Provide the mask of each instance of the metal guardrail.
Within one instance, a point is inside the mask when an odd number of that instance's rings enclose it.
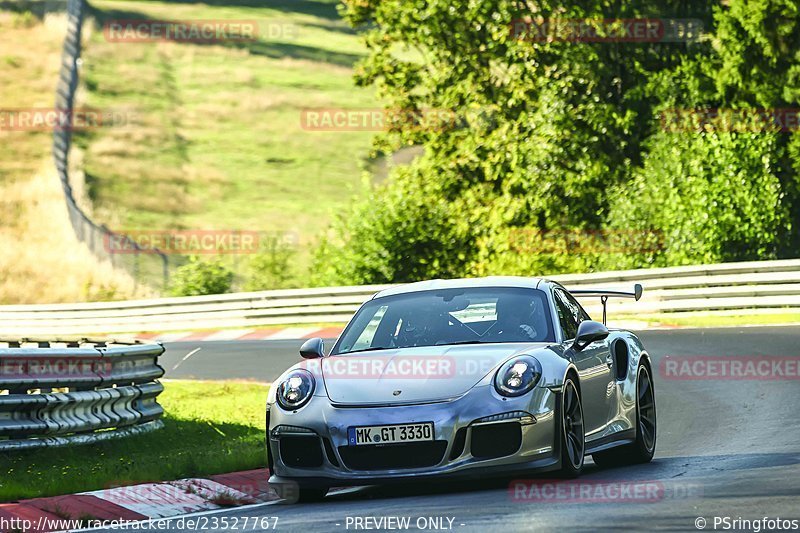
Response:
[[[165,373],[158,364],[158,357],[165,351],[161,344],[151,344],[82,340],[54,341],[31,339],[0,339],[0,450],[14,450],[97,441],[161,428],[162,408],[156,400],[164,388],[157,380]]]
[[[620,300],[609,307],[613,314],[637,315],[663,313],[708,312],[717,313],[782,311],[793,310],[800,313],[800,299],[796,295],[800,289],[800,259],[756,262],[741,262],[712,265],[690,266],[597,273],[579,276],[571,275],[553,277],[568,287],[573,286],[589,287],[639,282],[645,287],[644,297],[638,302]],[[591,301],[585,306],[590,313],[598,312],[600,306]]]
[[[55,165],[63,190],[71,224],[78,239],[85,244],[98,259],[108,261],[116,268],[121,268],[129,273],[137,285],[144,281],[144,285],[167,287],[169,276],[169,263],[167,255],[156,249],[143,247],[127,236],[113,232],[106,227],[93,221],[76,202],[70,180],[69,157],[72,144],[72,125],[62,123],[53,129],[53,154]],[[68,22],[56,92],[55,108],[61,112],[63,117],[73,117],[75,94],[78,86],[81,49],[81,39],[85,8],[85,0],[68,0],[66,9]],[[123,254],[110,252],[110,242],[127,251]]]
[[[118,302],[0,306],[0,334],[36,335],[105,333],[109,334],[196,329],[243,328],[274,324],[345,323],[365,300],[386,286],[357,286],[349,287],[285,290]],[[738,263],[555,276],[550,276],[569,287],[626,286],[636,281],[646,289],[640,302],[616,301],[609,307],[610,315],[683,312],[688,311],[742,311],[792,308],[800,312],[800,260]],[[585,300],[588,311],[593,314],[600,309],[594,298]]]

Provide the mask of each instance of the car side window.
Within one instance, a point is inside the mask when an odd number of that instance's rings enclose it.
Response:
[[[585,320],[592,320],[588,314],[571,294],[562,291],[564,296],[568,306],[570,307],[578,321],[578,325],[579,323]]]
[[[562,330],[565,339],[574,339],[577,334],[577,329],[579,321],[577,309],[567,303],[566,296],[562,290],[557,289],[553,292],[557,312]]]

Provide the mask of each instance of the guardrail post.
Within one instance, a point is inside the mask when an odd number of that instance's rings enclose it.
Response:
[[[112,266],[125,265],[127,261],[115,261],[113,253],[105,251],[104,242],[111,234],[108,229],[93,222],[77,203],[69,182],[69,157],[72,144],[72,123],[53,126],[53,146],[52,150],[54,161],[62,186],[73,230],[78,240],[85,244],[98,259],[103,260],[110,259]],[[62,60],[56,89],[55,102],[56,109],[62,110],[67,117],[72,117],[74,112],[74,100],[79,81],[82,28],[86,4],[84,0],[67,0],[68,23],[67,32],[62,49]],[[138,254],[134,259],[133,274],[136,288],[142,282]],[[159,250],[153,249],[154,253],[164,259],[164,254]],[[157,286],[157,279],[151,282]]]
[[[164,291],[167,291],[169,287],[169,267],[168,258],[166,254],[161,254],[163,274],[163,282],[162,286]]]

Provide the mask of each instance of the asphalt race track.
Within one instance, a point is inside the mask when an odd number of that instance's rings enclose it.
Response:
[[[589,461],[580,483],[592,490],[599,487],[656,486],[655,497],[634,497],[596,501],[589,497],[575,501],[544,490],[564,483],[543,476],[540,496],[515,498],[510,479],[484,480],[458,485],[417,485],[354,489],[331,495],[323,503],[296,505],[269,504],[248,508],[219,511],[205,516],[210,520],[236,517],[251,517],[261,516],[278,517],[276,531],[355,531],[356,518],[410,517],[411,531],[428,518],[443,518],[443,528],[459,531],[543,531],[561,528],[577,531],[618,530],[665,530],[696,531],[702,526],[709,531],[727,529],[713,517],[729,517],[729,530],[766,530],[759,524],[737,528],[734,519],[800,519],[800,380],[783,378],[770,380],[668,379],[660,368],[665,356],[769,356],[800,358],[800,327],[763,327],[648,331],[640,336],[654,359],[658,414],[658,441],[655,460],[648,465],[602,470]],[[170,344],[162,362],[169,378],[242,378],[269,381],[299,358],[296,351],[300,341]],[[198,345],[203,348],[173,370],[169,370]],[[179,531],[174,518],[172,531]],[[522,473],[519,479],[531,479]]]

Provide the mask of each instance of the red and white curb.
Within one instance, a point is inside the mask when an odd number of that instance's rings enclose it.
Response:
[[[268,486],[269,471],[265,469],[255,470],[212,476],[208,479],[187,479],[178,481],[118,487],[72,495],[27,500],[8,504],[0,504],[0,523],[19,524],[24,522],[27,526],[24,530],[44,532],[78,528],[78,521],[88,522],[102,520],[133,521],[164,518],[198,512],[277,500],[277,496]]]
[[[252,340],[256,341],[267,340],[302,340],[316,337],[329,338],[337,338],[343,329],[343,326],[335,326],[322,328],[318,327],[299,327],[277,328],[212,330],[187,332],[161,333],[145,332],[135,336],[140,339],[158,341],[165,343],[184,342],[235,341],[243,341]]]

